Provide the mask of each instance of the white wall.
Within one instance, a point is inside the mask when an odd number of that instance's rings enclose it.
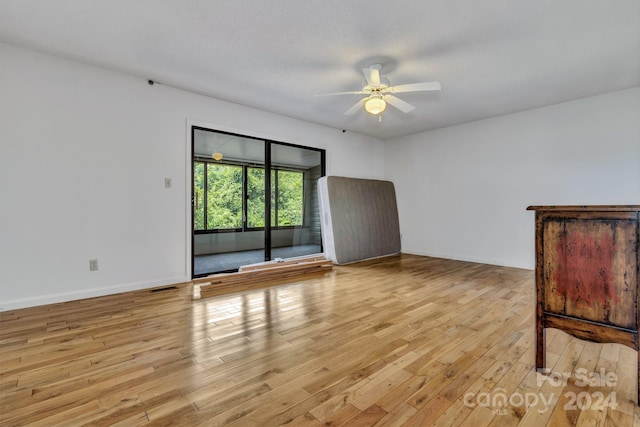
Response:
[[[160,85],[149,86],[146,80],[54,57],[0,43],[0,185],[2,220],[0,224],[0,310],[23,307],[139,289],[185,281],[190,278],[188,207],[188,124],[198,124],[327,150],[327,170],[329,174],[376,178],[384,178],[384,147],[382,141],[248,108]],[[89,259],[99,259],[99,272],[89,272]],[[172,178],[172,188],[164,189],[164,178]]]
[[[533,268],[533,213],[524,210],[532,204],[640,204],[640,88],[419,134],[386,142],[271,114],[160,85],[149,86],[145,80],[0,43],[0,263],[0,310],[10,309],[145,288],[189,280],[188,169],[188,123],[326,149],[328,174],[393,180],[396,186],[405,252],[529,268]],[[88,265],[91,258],[99,259],[99,272],[89,272]],[[164,178],[172,178],[172,189],[164,189]]]
[[[524,210],[530,205],[577,204],[640,204],[640,88],[628,90],[404,137],[386,143],[385,178],[395,182],[398,200],[403,252],[534,269],[534,213]]]

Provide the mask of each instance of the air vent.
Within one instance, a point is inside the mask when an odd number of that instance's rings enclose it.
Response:
[[[167,286],[169,287],[157,288],[150,290],[150,293],[154,293],[166,291],[172,290],[176,290],[178,288],[175,286]]]

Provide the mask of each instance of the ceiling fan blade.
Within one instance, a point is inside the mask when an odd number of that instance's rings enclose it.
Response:
[[[434,81],[432,82],[425,82],[392,86],[390,91],[394,93],[412,92],[423,91],[436,91],[441,90],[441,86],[439,82]]]
[[[357,112],[363,106],[365,102],[368,98],[363,98],[355,104],[348,110],[343,114],[347,115],[351,115]]]
[[[407,113],[415,109],[415,107],[400,99],[392,95],[385,95],[384,99],[385,99],[386,102],[390,104],[404,113]]]
[[[324,93],[314,95],[317,96],[329,96],[340,95],[359,94],[366,94],[369,92],[359,91],[344,91],[344,92]]]
[[[379,69],[372,67],[368,68],[363,68],[362,70],[368,85],[376,87],[380,85],[380,76]]]

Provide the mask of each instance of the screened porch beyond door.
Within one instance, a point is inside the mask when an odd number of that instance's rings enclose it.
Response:
[[[258,263],[265,261],[263,249],[213,254],[199,255],[194,256],[194,267],[193,276],[197,277],[215,273],[237,271],[241,266]],[[300,245],[271,248],[272,259],[281,258],[282,259],[321,253],[321,246],[316,244],[309,244],[305,245]]]

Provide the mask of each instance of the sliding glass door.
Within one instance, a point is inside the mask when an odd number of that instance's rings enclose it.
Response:
[[[302,147],[271,143],[270,159],[271,163],[271,234],[268,243],[271,259],[296,257],[322,252],[321,244],[320,217],[317,194],[317,180],[324,175],[323,152]]]
[[[193,224],[193,276],[198,277],[214,273],[236,271],[242,266],[280,258],[289,258],[321,252],[320,227],[316,187],[317,179],[324,174],[324,151],[315,149],[194,127],[192,131],[193,151],[193,185],[192,202]]]

